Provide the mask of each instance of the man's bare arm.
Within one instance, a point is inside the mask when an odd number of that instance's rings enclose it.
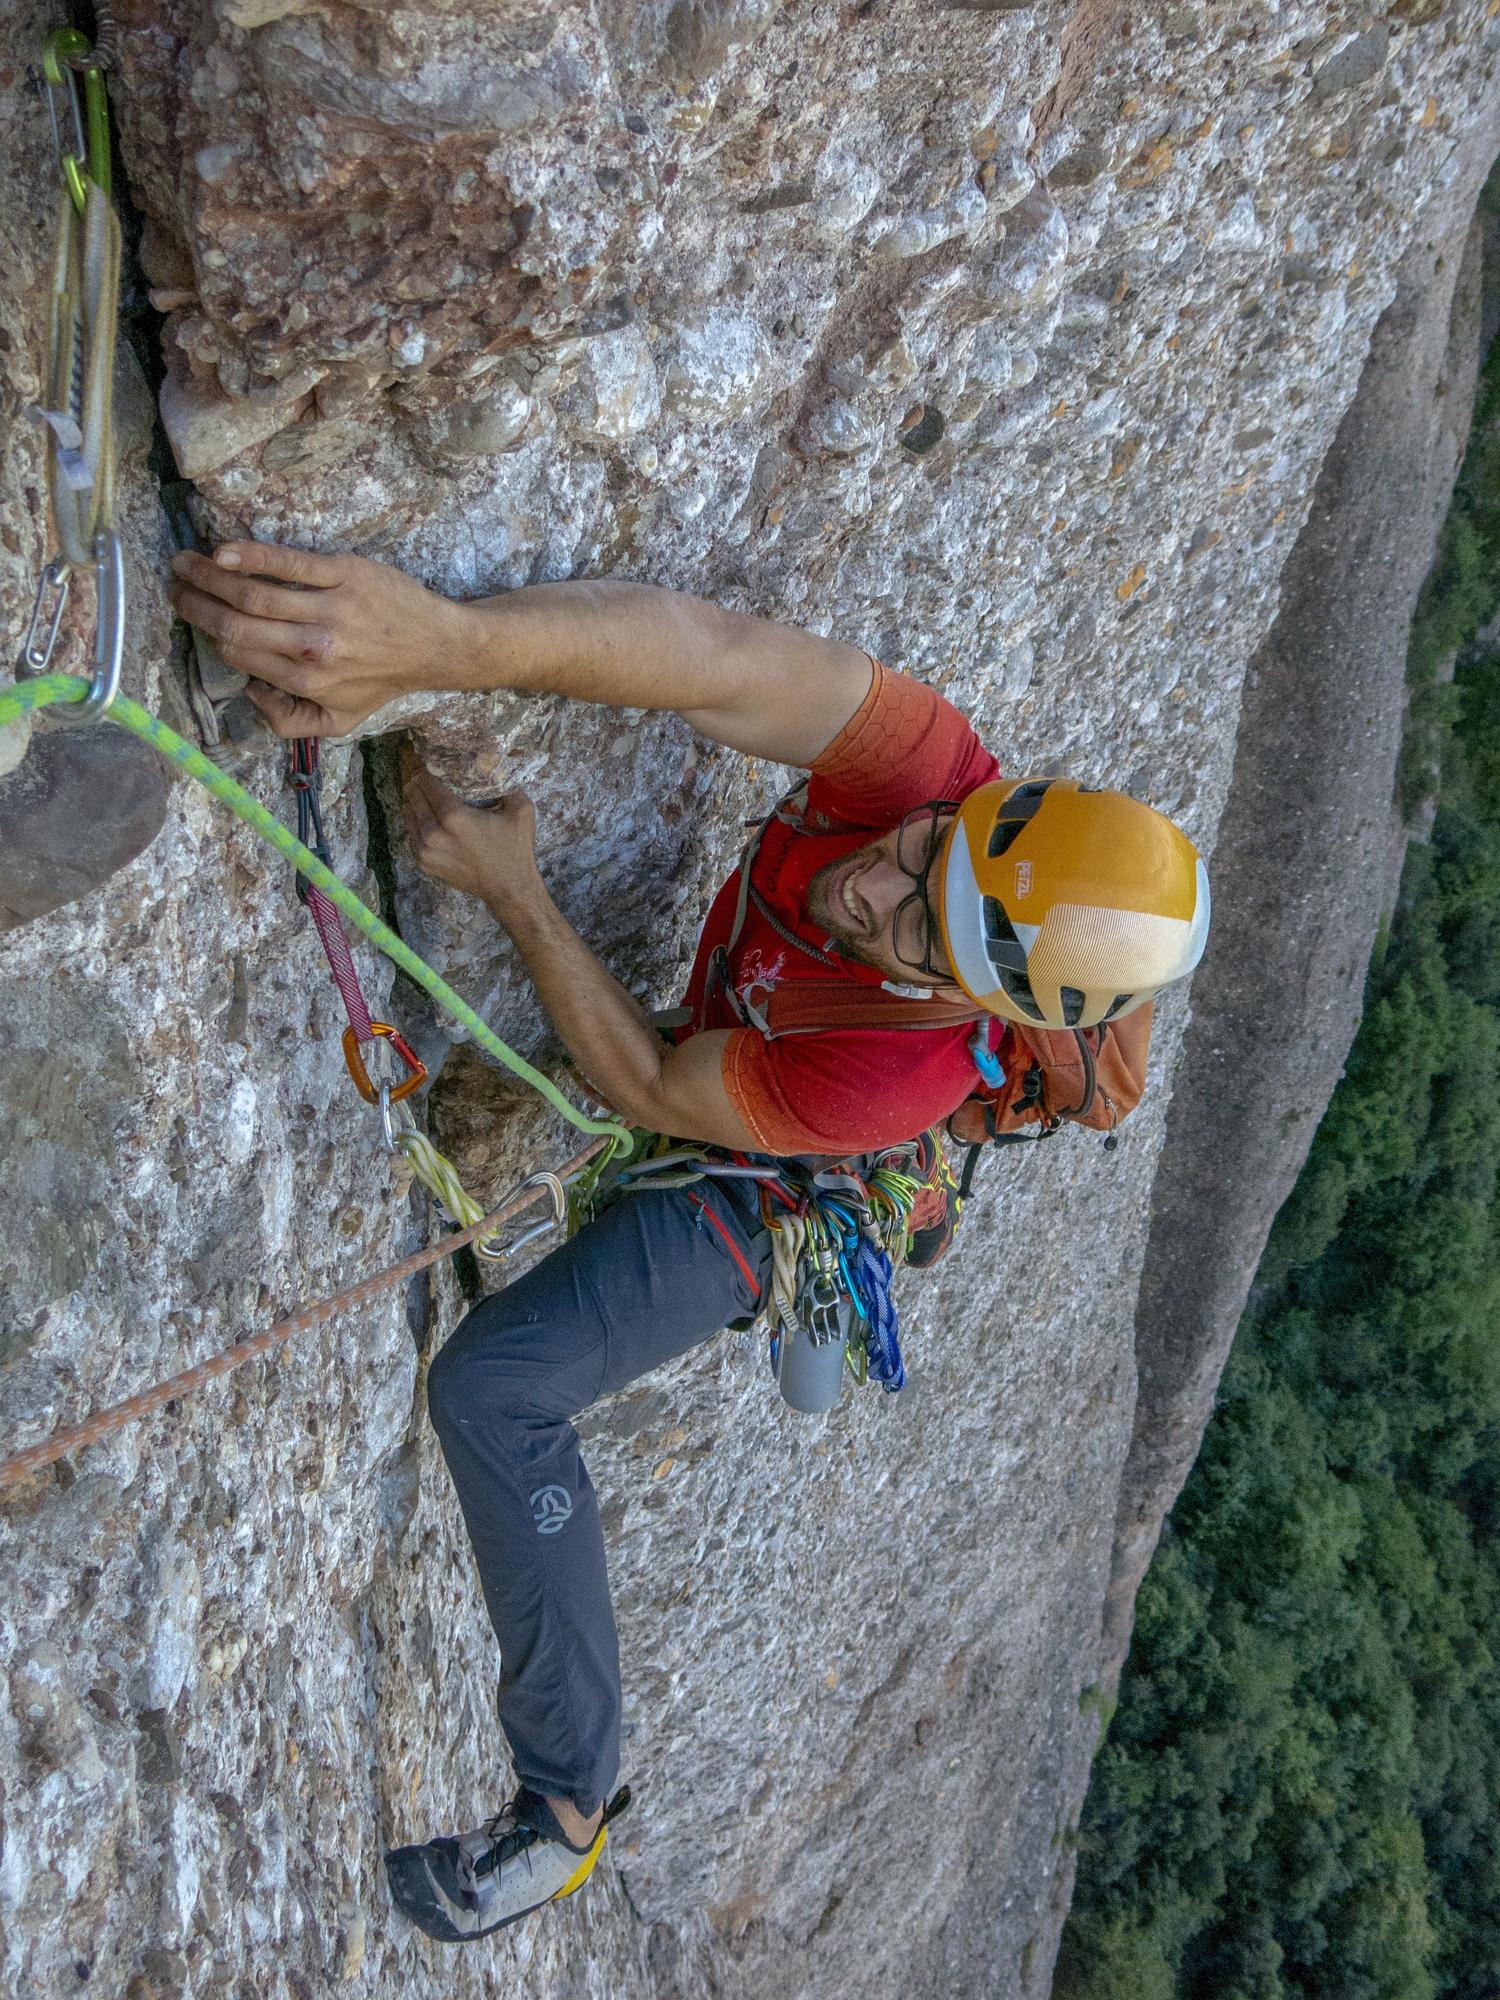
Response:
[[[614,978],[558,910],[535,867],[533,810],[522,794],[512,794],[490,809],[471,808],[409,755],[405,770],[405,802],[415,858],[423,871],[483,900],[516,945],[548,1014],[578,1069],[628,1123],[735,1149],[756,1149],[758,1142],[740,1120],[721,1078],[725,1032],[698,1035],[676,1050],[664,1043],[630,993]]]
[[[840,732],[868,693],[872,669],[863,651],[789,626],[725,610],[690,595],[636,583],[586,580],[531,586],[466,604],[452,603],[390,566],[351,556],[323,556],[271,544],[226,543],[212,559],[189,553],[177,557],[173,602],[182,616],[214,637],[228,662],[253,676],[251,694],[279,734],[344,734],[397,695],[426,689],[543,691],[614,706],[675,710],[703,734],[753,756],[806,767]]]
[[[774,621],[729,611],[685,593],[627,582],[582,580],[524,588],[465,607],[483,618],[483,684],[557,693],[610,705],[675,710],[703,734],[754,757],[805,767],[836,737],[864,701],[871,680],[870,658],[859,649]]]

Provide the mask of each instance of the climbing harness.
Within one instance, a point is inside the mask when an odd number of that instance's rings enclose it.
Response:
[[[91,569],[96,587],[94,675],[74,720],[94,720],[106,711],[118,691],[124,639],[125,595],[122,550],[112,522],[114,463],[112,392],[120,281],[121,234],[112,203],[107,99],[100,56],[79,31],[60,28],[44,44],[43,70],[61,183],[52,278],[45,405],[34,412],[48,428],[48,484],[59,553],[46,564],[39,579],[18,669],[21,674],[46,674],[55,650],[74,569]]]
[[[673,1141],[638,1129],[629,1156],[603,1163],[587,1187],[576,1187],[570,1201],[570,1226],[575,1230],[619,1197],[654,1189],[689,1189],[703,1180],[738,1180],[758,1183],[763,1221],[772,1235],[772,1269],[769,1287],[761,1290],[711,1210],[698,1201],[705,1218],[719,1229],[760,1295],[754,1321],[769,1334],[769,1367],[785,1399],[798,1410],[825,1411],[837,1400],[845,1370],[860,1384],[874,1379],[890,1394],[906,1383],[893,1290],[894,1270],[909,1248],[908,1221],[925,1183],[912,1172],[915,1146],[888,1147],[865,1162],[842,1161],[823,1168],[794,1159],[758,1159],[712,1147]]]
[[[545,1192],[553,1200],[553,1218],[516,1238],[502,1254],[512,1256],[561,1216],[566,1182],[585,1171],[607,1142],[598,1138],[564,1165],[559,1174],[533,1175],[522,1181],[489,1214],[476,1217],[459,1233],[415,1253],[332,1296],[309,1305],[218,1354],[80,1422],[60,1429],[36,1444],[0,1460],[0,1491],[76,1450],[95,1443],[285,1343],[291,1337],[371,1299],[472,1244],[476,1247]]]

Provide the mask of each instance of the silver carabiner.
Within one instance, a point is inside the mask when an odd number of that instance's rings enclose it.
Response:
[[[80,173],[87,162],[88,150],[80,89],[76,74],[68,67],[62,71],[60,80],[55,81],[44,72],[43,81],[45,85],[56,163],[60,171],[66,175],[70,161]],[[73,141],[71,155],[65,143],[64,128],[65,119],[59,116],[59,99],[64,100],[71,114]]]
[[[79,721],[93,721],[104,715],[119,692],[124,643],[125,595],[123,555],[119,538],[113,529],[102,529],[96,534],[93,546],[96,595],[95,673],[88,693],[71,713]]]
[[[545,1187],[552,1197],[552,1214],[534,1225],[513,1241],[499,1255],[511,1256],[553,1229],[564,1225],[567,1219],[567,1199],[565,1187],[558,1175],[549,1171],[539,1171],[525,1178],[513,1192],[516,1196],[533,1187]]]
[[[399,1134],[394,1122],[391,1095],[392,1086],[388,1083],[381,1085],[379,1091],[379,1109],[384,1147],[390,1155],[402,1155],[403,1149],[399,1143]]]
[[[69,596],[70,574],[68,564],[53,560],[44,567],[37,587],[31,616],[17,668],[18,677],[23,678],[43,674],[48,670]],[[44,620],[44,608],[49,590],[57,593],[50,621]],[[47,626],[45,642],[39,644],[38,633],[44,622]]]
[[[65,712],[69,722],[90,722],[104,715],[119,692],[123,655],[125,616],[125,592],[123,554],[119,538],[111,528],[98,531],[93,546],[96,591],[94,673],[86,696]],[[41,574],[17,670],[20,677],[33,677],[49,670],[69,595],[71,566],[61,558],[49,562]],[[57,593],[49,620],[44,614],[49,590]]]
[[[547,1171],[538,1171],[520,1182],[506,1198],[504,1206],[531,1187],[546,1187],[552,1198],[552,1213],[508,1244],[501,1243],[495,1238],[476,1238],[473,1245],[476,1254],[490,1261],[498,1262],[509,1258],[543,1235],[567,1222],[567,1192],[559,1176]]]

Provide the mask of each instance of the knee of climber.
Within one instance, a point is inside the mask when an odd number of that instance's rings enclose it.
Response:
[[[485,1378],[494,1372],[487,1368],[482,1354],[474,1345],[463,1340],[459,1330],[434,1357],[427,1376],[427,1397],[429,1416],[440,1437],[454,1429],[464,1417],[472,1420],[478,1413],[492,1409],[495,1403],[494,1384]]]
[[[504,1320],[496,1311],[501,1295],[483,1301],[468,1314],[433,1359],[427,1377],[428,1414],[440,1436],[463,1419],[512,1415],[524,1384],[508,1350]]]

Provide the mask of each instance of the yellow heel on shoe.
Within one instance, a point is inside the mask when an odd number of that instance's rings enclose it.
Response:
[[[556,1893],[553,1900],[558,1900],[575,1892],[585,1882],[592,1871],[602,1851],[607,1835],[607,1830],[602,1823],[590,1849],[574,1872]]]

